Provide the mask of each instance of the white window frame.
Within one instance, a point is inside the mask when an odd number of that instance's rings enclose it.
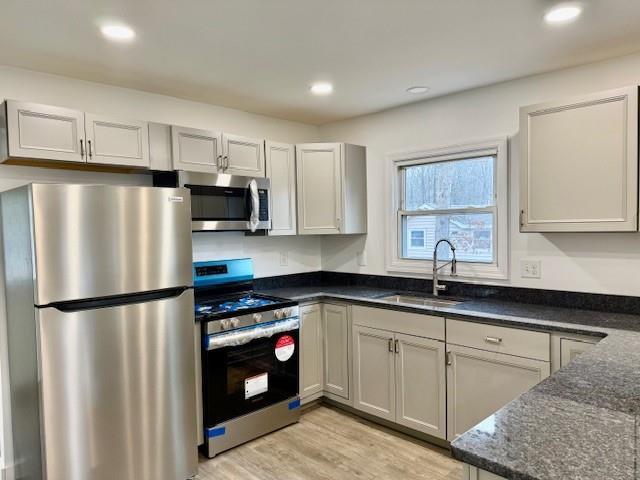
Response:
[[[433,260],[407,259],[402,257],[402,217],[401,213],[402,203],[403,182],[402,167],[449,160],[458,160],[486,156],[495,156],[496,160],[494,171],[495,221],[493,228],[493,236],[495,259],[493,263],[458,262],[457,277],[468,279],[490,279],[501,280],[509,278],[509,224],[508,159],[508,143],[507,136],[480,141],[435,148],[427,148],[396,153],[387,155],[389,178],[387,193],[389,211],[387,216],[387,226],[386,271],[397,273],[420,274],[431,278],[433,264]],[[442,277],[447,277],[448,269],[441,271]],[[494,210],[491,206],[488,210]]]
[[[410,228],[412,229],[408,229],[410,246],[412,248],[426,248],[427,240],[427,230],[423,228]],[[414,232],[422,232],[423,234],[423,239],[422,246],[414,247],[416,246],[411,245],[411,233]]]

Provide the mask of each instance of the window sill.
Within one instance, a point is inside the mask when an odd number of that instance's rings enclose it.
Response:
[[[491,264],[481,263],[464,263],[458,262],[457,267],[457,275],[454,277],[448,276],[449,267],[445,267],[441,272],[443,278],[461,278],[475,279],[498,280],[505,280],[509,279],[508,266],[502,266],[495,263]],[[429,260],[394,259],[386,265],[387,272],[392,273],[418,274],[422,276],[432,277],[433,262]]]

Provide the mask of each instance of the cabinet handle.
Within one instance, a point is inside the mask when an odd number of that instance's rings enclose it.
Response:
[[[499,337],[486,336],[485,338],[485,342],[492,344],[498,345],[502,343],[503,339]]]
[[[399,345],[399,341],[397,340],[395,340],[395,345],[394,350],[395,348],[395,353],[398,354],[400,353]]]
[[[225,155],[223,158],[223,168],[226,170],[229,166],[229,159],[228,155]]]
[[[221,170],[222,167],[221,166],[222,155],[218,155],[216,158],[216,168],[219,170]]]
[[[451,366],[453,362],[452,357],[452,353],[451,351],[447,351],[445,355],[445,362],[447,366]]]
[[[520,223],[520,227],[524,226],[525,211],[523,210],[521,210],[520,213],[520,217],[519,219]]]
[[[82,139],[80,139],[80,148],[81,158],[84,158],[85,154],[84,145],[84,140]]]
[[[394,351],[393,343],[393,339],[388,339],[388,348],[389,352],[393,353]]]
[[[88,149],[88,154],[89,158],[92,158],[92,144],[91,140],[89,140],[87,141]]]

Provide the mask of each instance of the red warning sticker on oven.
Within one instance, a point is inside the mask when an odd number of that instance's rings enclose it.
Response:
[[[289,360],[292,356],[295,350],[295,341],[293,337],[289,335],[283,335],[277,340],[275,348],[275,354],[277,359],[282,362]]]

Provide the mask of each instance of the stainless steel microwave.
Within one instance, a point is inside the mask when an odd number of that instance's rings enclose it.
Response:
[[[251,230],[252,213],[256,221],[255,230],[268,230],[272,227],[269,204],[270,182],[269,178],[259,178],[222,174],[213,174],[179,171],[158,173],[154,175],[154,186],[167,186],[171,184],[189,189],[191,193],[191,203],[192,231],[246,231]],[[255,181],[253,188],[251,181]]]

